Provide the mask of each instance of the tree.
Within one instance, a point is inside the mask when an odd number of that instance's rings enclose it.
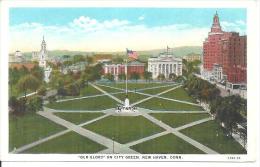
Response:
[[[22,109],[25,109],[25,107],[23,107],[23,105],[22,101],[17,99],[17,98],[13,96],[9,98],[8,107],[9,105],[10,111],[11,112],[13,112],[15,114],[21,114],[25,111]]]
[[[152,73],[147,71],[145,71],[144,74],[144,78],[146,81],[146,83],[149,79],[149,83],[152,78]]]
[[[88,64],[89,65],[93,63],[94,61],[93,57],[89,56],[88,57],[87,55],[86,60]]]
[[[158,78],[159,81],[164,81],[165,79],[165,75],[163,74],[159,74],[157,78]]]
[[[38,89],[37,94],[41,96],[45,96],[46,95],[46,91],[47,91],[45,87],[43,86],[42,86]]]
[[[109,73],[105,75],[105,78],[112,82],[114,81],[114,75],[113,75],[110,73]]]
[[[122,73],[118,75],[119,80],[125,80],[126,79],[126,75],[123,73]]]
[[[140,80],[140,74],[135,72],[134,72],[130,74],[130,79],[136,80],[136,83],[139,78]]]
[[[35,112],[41,110],[42,110],[43,105],[43,101],[41,97],[37,96],[31,98],[29,98],[27,106],[27,110],[31,112]]]
[[[24,104],[23,106],[25,107],[27,100],[27,93],[29,90],[34,91],[35,91],[39,88],[40,84],[40,82],[35,76],[31,75],[27,75],[23,77],[18,81],[17,85],[19,92],[23,93],[24,95]]]
[[[76,63],[85,61],[85,59],[83,55],[77,55],[73,56],[73,63],[75,64]]]
[[[197,60],[196,60],[192,62],[188,62],[187,60],[183,59],[183,67],[182,71],[184,72],[182,72],[184,76],[188,77],[192,74],[195,73],[199,73],[200,69],[199,70],[199,65],[201,62]]]
[[[124,62],[124,59],[121,57],[116,57],[112,59],[112,62],[116,64],[119,64]]]
[[[72,84],[70,84],[65,87],[65,88],[67,95],[72,96],[78,96],[80,93],[80,86],[78,84],[74,83]]]
[[[169,79],[173,81],[177,78],[177,75],[174,73],[170,73],[169,75]]]
[[[219,106],[217,107],[216,112],[216,118],[219,122],[224,123],[226,129],[229,131],[231,137],[234,128],[237,128],[237,124],[241,122],[243,119],[239,112],[240,104],[235,100],[237,100],[235,96],[230,96],[222,98],[222,100]]]

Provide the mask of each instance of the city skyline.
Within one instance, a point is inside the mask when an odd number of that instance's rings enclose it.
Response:
[[[39,50],[43,34],[48,44],[47,49],[52,50],[96,51],[105,52],[125,51],[125,48],[130,48],[134,50],[147,50],[164,48],[167,44],[172,47],[187,46],[202,46],[202,42],[206,38],[212,23],[212,18],[216,11],[219,13],[220,23],[224,31],[234,31],[238,32],[242,35],[246,35],[246,9],[203,9],[151,8],[12,8],[10,11],[10,36],[11,41],[9,51],[13,52],[20,49],[22,52],[35,51]]]

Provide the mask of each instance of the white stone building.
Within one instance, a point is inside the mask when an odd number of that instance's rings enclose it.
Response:
[[[152,73],[152,78],[156,80],[159,74],[162,74],[166,77],[164,78],[169,78],[169,74],[173,73],[177,75],[175,76],[181,76],[182,74],[182,59],[176,57],[171,54],[166,54],[161,54],[157,57],[152,57],[148,59],[148,71]]]
[[[13,62],[20,63],[25,62],[25,60],[24,56],[21,51],[17,51],[14,53]]]

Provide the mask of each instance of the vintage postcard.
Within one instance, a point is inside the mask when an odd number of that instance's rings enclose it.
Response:
[[[4,41],[1,59],[4,68],[1,72],[1,119],[2,159],[8,161],[207,161],[250,162],[256,161],[256,134],[254,129],[257,125],[259,108],[258,79],[259,62],[255,42],[258,29],[254,24],[257,13],[255,1],[226,1],[220,4],[203,1],[193,6],[186,2],[172,1],[137,2],[133,4],[129,2],[105,2],[100,3],[91,1],[57,1],[52,3],[46,2],[17,1],[15,2],[3,2],[2,11]]]

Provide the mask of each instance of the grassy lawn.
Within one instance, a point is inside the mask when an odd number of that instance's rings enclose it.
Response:
[[[170,84],[168,83],[152,83],[146,82],[148,83],[142,83],[128,82],[128,89],[131,90],[146,88],[151,87],[160,86]],[[125,89],[125,83],[118,83],[114,82],[116,83],[112,83],[106,84],[113,87],[122,88],[120,89]]]
[[[130,104],[131,104],[137,101],[147,98],[148,96],[143,95],[135,93],[128,93],[128,98],[130,102]],[[125,93],[122,93],[114,95],[116,97],[123,101],[124,101],[126,96]]]
[[[181,100],[194,103],[197,103],[196,100],[189,96],[187,92],[186,92],[184,88],[181,87],[176,89],[161,95],[163,97],[165,97],[173,99]]]
[[[56,103],[58,102],[46,104],[46,106],[53,109],[64,110],[101,110],[110,108],[114,108],[117,106],[117,102],[107,96],[98,96],[100,97],[95,97],[83,99],[74,100],[62,102]]]
[[[162,92],[172,88],[177,86],[166,86],[168,87],[163,87],[159,88],[149,89],[141,91],[143,93],[152,94],[153,95],[158,94]]]
[[[80,96],[89,96],[93,95],[104,94],[98,90],[90,85],[86,86],[84,87],[86,88],[81,89],[80,94]]]
[[[117,89],[111,88],[105,86],[97,85],[98,87],[109,93],[124,92],[122,91]],[[113,86],[112,87],[114,86],[106,84],[109,86]],[[104,83],[104,85],[105,85],[105,84]]]
[[[219,124],[214,121],[210,121],[205,123],[188,128],[181,131],[181,132],[194,139],[206,146],[222,154],[246,154],[246,150],[244,150],[242,146],[232,138],[228,137],[223,133],[223,129],[221,128]]]
[[[158,98],[153,98],[144,102],[137,105],[137,106],[148,109],[157,110],[162,110],[181,111],[202,111],[203,109],[201,107],[188,104],[181,103],[167,100],[162,99]]]
[[[145,118],[141,116],[133,117],[112,116],[110,116],[103,119],[93,123],[85,126],[85,128],[100,134],[114,140],[119,142],[123,144],[132,141],[140,139],[162,131],[162,129]]]
[[[58,112],[60,113],[56,113],[54,114],[61,118],[66,120],[75,124],[80,124],[91,120],[101,116],[105,114],[100,112],[94,113],[74,113]]]
[[[162,136],[145,142],[132,146],[131,148],[141,153],[146,154],[204,154],[204,152],[203,152],[185,141],[178,137],[173,134],[169,134]]]
[[[78,134],[74,132],[68,132],[68,133],[43,143],[32,148],[26,151],[25,153],[64,153],[68,154],[77,153],[95,153],[104,149],[106,149],[106,147],[97,143]]]
[[[49,136],[58,132],[65,129],[61,126],[54,123],[43,117],[36,114],[26,114],[22,116],[17,116],[9,115],[9,149],[11,152],[14,148],[18,148],[24,145],[29,144],[42,138]]]
[[[172,113],[152,113],[149,115],[151,115],[159,120],[160,120],[165,123],[175,128],[193,122],[204,118],[208,118],[209,116],[209,114],[205,113]]]

